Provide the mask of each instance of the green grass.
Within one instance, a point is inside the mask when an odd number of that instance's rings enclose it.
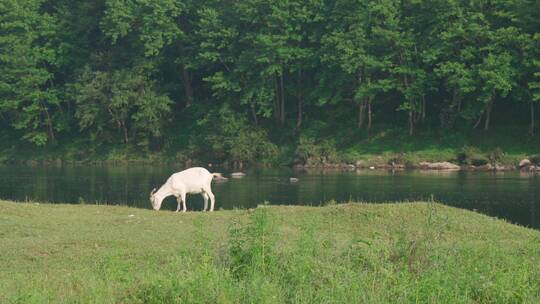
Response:
[[[359,204],[329,205],[325,207],[261,206],[254,210],[235,210],[210,213],[191,212],[180,214],[114,206],[67,205],[0,202],[0,303],[42,303],[46,302],[87,303],[379,303],[427,302],[432,303],[540,303],[540,232],[514,225],[476,213],[433,203]]]
[[[374,165],[387,164],[389,159],[399,157],[406,164],[417,164],[422,161],[446,161],[457,162],[457,155],[465,148],[473,149],[478,151],[478,155],[487,158],[489,154],[497,149],[503,150],[503,156],[497,162],[502,165],[515,166],[522,159],[532,155],[540,154],[540,136],[532,137],[523,132],[522,128],[510,127],[503,127],[487,131],[479,130],[463,132],[420,131],[413,136],[409,136],[405,129],[394,129],[390,128],[373,131],[369,137],[361,136],[356,140],[351,141],[353,134],[335,136],[344,140],[338,153],[347,161],[362,160],[368,165]]]

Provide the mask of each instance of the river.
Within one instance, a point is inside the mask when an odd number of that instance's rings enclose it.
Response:
[[[245,178],[213,183],[213,191],[216,196],[216,209],[251,208],[263,203],[284,204],[320,205],[331,200],[339,202],[384,202],[434,200],[448,205],[477,211],[488,215],[506,219],[511,222],[540,229],[540,176],[516,171],[495,173],[489,172],[391,171],[365,170],[349,172],[324,171],[296,172],[287,168],[271,169],[247,169]],[[161,185],[170,174],[182,169],[168,166],[127,165],[119,166],[108,165],[96,166],[25,166],[5,165],[0,167],[0,198],[9,200],[83,204],[114,204],[145,208],[151,207],[148,197],[150,190]],[[202,209],[202,198],[198,195],[188,196],[188,210],[198,210]],[[176,208],[175,198],[168,198],[161,209],[172,210]],[[297,177],[300,181],[291,183],[289,177]],[[222,172],[228,177],[230,172],[222,170],[210,170]]]

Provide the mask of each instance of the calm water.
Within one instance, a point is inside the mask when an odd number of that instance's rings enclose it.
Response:
[[[323,172],[297,173],[288,169],[254,169],[246,171],[248,175],[242,179],[230,179],[226,182],[213,183],[213,191],[216,196],[216,209],[225,209],[254,207],[266,201],[272,204],[302,204],[317,205],[333,199],[339,202],[349,201],[382,202],[425,200],[431,198],[449,205],[469,209],[474,209],[489,215],[500,217],[525,226],[540,228],[540,176],[525,174],[519,172],[491,173],[457,172],[424,172],[416,171],[394,172],[365,170],[354,172]],[[109,204],[127,205],[143,208],[150,208],[148,194],[153,187],[159,187],[173,173],[181,168],[140,166],[74,166],[50,167],[0,166],[0,198],[21,201],[27,200],[68,203]],[[202,206],[202,199],[199,194],[188,197],[188,209],[200,210]],[[175,198],[168,198],[163,205],[163,209],[172,210],[176,208]],[[298,177],[300,181],[296,183],[289,183],[290,176]],[[218,170],[228,175],[227,171]]]

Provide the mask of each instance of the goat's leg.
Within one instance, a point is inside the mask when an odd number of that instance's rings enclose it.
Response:
[[[177,207],[176,212],[180,212],[179,211],[181,207],[181,203],[182,201],[180,196],[178,196],[177,199],[177,205],[178,203]]]
[[[208,205],[208,199],[209,197],[207,193],[203,192],[202,195],[204,200],[204,204],[203,211],[207,211]]]
[[[186,195],[187,194],[183,193],[181,195],[182,200],[183,208],[182,212],[186,212],[187,211],[186,200]]]
[[[209,196],[210,200],[210,210],[208,211],[212,212],[214,209],[215,198],[214,194],[210,191],[208,191],[207,194]]]

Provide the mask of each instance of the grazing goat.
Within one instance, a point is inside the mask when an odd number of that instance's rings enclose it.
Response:
[[[208,198],[211,202],[209,211],[213,211],[214,207],[215,197],[211,190],[211,183],[214,177],[221,177],[221,173],[211,173],[204,168],[198,167],[194,167],[171,175],[168,179],[165,184],[160,187],[159,190],[153,189],[150,194],[150,201],[152,204],[154,210],[159,210],[164,199],[169,196],[174,195],[177,199],[178,204],[176,212],[180,211],[180,203],[183,207],[182,212],[186,212],[186,194],[202,194],[204,201],[204,207],[203,211],[206,211],[208,206]]]

